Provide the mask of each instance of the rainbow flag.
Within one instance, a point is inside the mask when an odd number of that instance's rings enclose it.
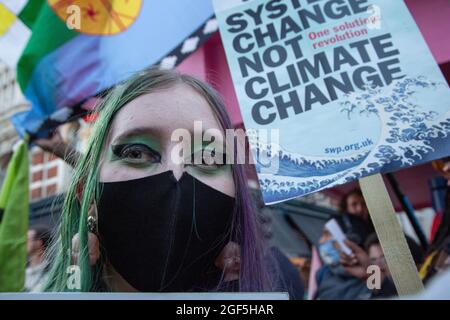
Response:
[[[87,99],[100,93],[136,72],[158,63],[166,67],[173,67],[194,51],[213,32],[217,30],[217,23],[214,18],[211,1],[207,0],[192,1],[186,0],[145,1],[141,0],[0,0],[0,48],[10,48],[5,50],[0,50],[0,58],[17,64],[17,74],[20,87],[32,105],[32,110],[14,115],[12,119],[15,126],[22,135],[26,133],[33,135],[64,122],[78,115],[82,110],[77,109]],[[13,34],[21,34],[20,44]]]

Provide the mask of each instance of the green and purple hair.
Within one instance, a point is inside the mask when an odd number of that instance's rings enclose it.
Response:
[[[81,276],[80,283],[82,292],[96,291],[98,281],[102,276],[98,274],[103,268],[91,267],[89,262],[88,241],[88,228],[87,224],[88,212],[92,204],[97,202],[101,191],[99,187],[99,169],[102,152],[112,122],[116,113],[126,104],[140,96],[161,89],[168,89],[178,84],[184,84],[192,88],[204,97],[224,130],[233,128],[225,107],[218,93],[207,84],[191,76],[180,74],[175,71],[150,69],[136,75],[115,87],[100,103],[96,110],[98,114],[86,151],[75,167],[74,174],[64,200],[64,204],[59,228],[47,255],[52,265],[44,291],[73,291],[68,288],[71,274],[67,271],[72,267],[72,239],[77,233],[79,237],[79,246],[77,262]],[[230,234],[231,240],[239,244],[241,252],[239,286],[239,291],[250,292],[273,291],[273,281],[268,271],[266,255],[264,251],[263,239],[260,233],[258,219],[248,187],[243,164],[231,164],[236,193],[235,198],[235,206]],[[97,264],[104,264],[101,258]],[[236,147],[234,151],[236,158]]]

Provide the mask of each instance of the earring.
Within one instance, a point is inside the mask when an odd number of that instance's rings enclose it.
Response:
[[[87,223],[88,231],[96,235],[98,235],[98,231],[97,218],[98,217],[96,201],[94,199],[94,202],[90,209],[88,213]]]
[[[87,219],[88,237],[88,242],[89,262],[91,266],[95,265],[98,260],[100,256],[100,249],[98,235],[97,216],[97,212],[96,207],[94,202],[94,204],[89,211],[89,214]],[[79,235],[77,232],[72,239],[72,251],[71,253],[72,263],[75,264],[77,263],[79,251],[79,244],[80,242]]]
[[[88,216],[87,220],[87,224],[88,230],[89,232],[94,234],[97,235],[97,221],[95,217],[93,216]]]
[[[94,203],[89,213],[87,220],[87,225],[89,233],[88,234],[88,245],[89,253],[90,265],[95,265],[98,260],[100,256],[100,248],[98,234],[98,229],[97,218],[98,216],[97,211],[97,207],[94,199]]]

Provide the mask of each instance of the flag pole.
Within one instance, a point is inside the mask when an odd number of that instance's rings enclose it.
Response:
[[[383,180],[381,174],[377,174],[359,179],[360,186],[369,210],[370,215],[385,256],[385,258],[399,296],[406,296],[416,294],[423,290],[423,284],[419,276],[418,271],[406,241],[403,231],[397,218],[390,198]]]

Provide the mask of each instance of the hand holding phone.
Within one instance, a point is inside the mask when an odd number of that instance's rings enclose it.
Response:
[[[332,219],[325,224],[325,229],[330,233],[333,238],[339,245],[341,249],[345,254],[349,256],[353,254],[352,250],[346,245],[344,239],[345,241],[346,237],[341,228],[335,219]]]

